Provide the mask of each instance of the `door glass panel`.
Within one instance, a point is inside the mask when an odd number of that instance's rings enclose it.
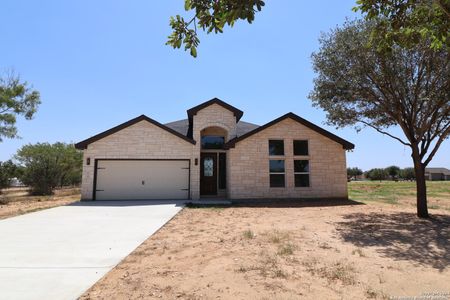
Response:
[[[202,174],[206,177],[212,177],[213,175],[213,158],[209,157],[207,157],[206,159],[205,157],[203,164],[204,162],[204,174]]]

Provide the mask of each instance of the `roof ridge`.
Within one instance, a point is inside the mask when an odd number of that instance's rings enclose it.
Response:
[[[155,120],[143,114],[141,115],[107,130],[75,144],[75,148],[80,149],[86,149],[88,145],[94,142],[104,138],[119,131],[135,124],[141,121],[146,121],[156,126],[157,126],[166,131],[173,134],[178,137],[183,139],[188,142],[195,144],[195,140],[191,139],[184,135],[163,124],[162,124]]]
[[[344,149],[349,150],[354,149],[355,145],[352,143],[324,129],[304,119],[292,112],[289,112],[247,133],[239,137],[233,139],[226,143],[225,148],[229,149],[234,147],[236,143],[240,142],[240,141],[245,139],[278,123],[288,118],[290,118],[299,123],[329,138],[342,145]]]
[[[235,107],[231,105],[216,97],[191,108],[187,110],[188,118],[192,118],[193,116],[197,114],[197,112],[211,105],[216,104],[217,104],[229,110],[234,114],[236,118],[236,123],[240,120],[244,113],[242,111]]]

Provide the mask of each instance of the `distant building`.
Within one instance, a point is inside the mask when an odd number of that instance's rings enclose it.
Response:
[[[25,186],[18,178],[14,177],[15,178],[11,178],[10,183],[10,187],[20,187]]]
[[[450,180],[450,170],[445,168],[426,168],[425,171],[425,176],[426,180],[438,181],[449,180]]]

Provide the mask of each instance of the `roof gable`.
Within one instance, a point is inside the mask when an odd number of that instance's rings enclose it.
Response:
[[[191,119],[195,115],[201,110],[211,105],[215,104],[219,105],[228,110],[232,112],[236,118],[236,123],[240,120],[243,115],[243,111],[240,110],[233,106],[232,106],[225,102],[217,98],[214,98],[194,107],[187,110],[188,118]]]
[[[190,143],[194,144],[197,143],[193,140],[172,129],[167,126],[160,123],[144,115],[140,115],[142,116],[137,117],[119,125],[112,128],[103,132],[93,136],[87,139],[75,144],[75,148],[80,149],[86,149],[88,145],[94,142],[104,138],[115,133],[119,131],[135,124],[142,121],[146,121],[174,135]]]
[[[249,137],[270,127],[284,120],[289,118],[322,135],[327,137],[332,140],[342,145],[344,149],[349,150],[354,149],[355,145],[343,139],[320,127],[306,120],[291,112],[278,118],[247,133],[239,137],[237,137],[229,141],[225,146],[226,149],[233,148],[235,144]]]
[[[446,168],[440,167],[442,168],[436,167],[437,168],[430,167],[432,168],[425,168],[425,172],[432,173],[441,173],[445,175],[450,175],[450,170]]]

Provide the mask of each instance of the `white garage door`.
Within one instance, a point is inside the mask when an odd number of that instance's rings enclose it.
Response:
[[[96,200],[131,200],[154,199],[188,199],[189,195],[189,161],[185,160],[98,160],[97,165],[96,192]]]

